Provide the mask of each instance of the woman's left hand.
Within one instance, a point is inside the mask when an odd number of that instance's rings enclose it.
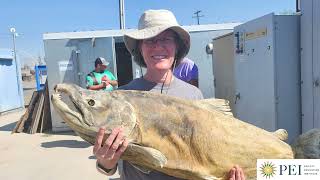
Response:
[[[229,172],[229,179],[227,180],[245,180],[244,172],[243,172],[242,168],[241,168],[237,165],[233,167]]]

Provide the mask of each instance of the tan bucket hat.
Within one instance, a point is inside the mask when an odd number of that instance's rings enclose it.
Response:
[[[124,41],[127,48],[130,53],[134,56],[134,60],[140,65],[146,66],[140,54],[138,47],[138,41],[140,40],[152,38],[158,35],[168,29],[170,29],[177,33],[181,41],[176,57],[177,60],[179,61],[186,56],[189,51],[190,47],[190,36],[188,32],[179,25],[174,15],[171,11],[165,10],[146,10],[140,18],[138,26],[138,30],[127,33],[124,36]]]

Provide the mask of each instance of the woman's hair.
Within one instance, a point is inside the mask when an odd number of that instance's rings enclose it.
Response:
[[[172,31],[175,35],[176,51],[174,59],[176,62],[175,66],[178,66],[183,58],[177,58],[183,56],[182,53],[181,49],[186,48],[187,48],[180,37],[178,35],[175,31]],[[134,58],[134,60],[139,66],[146,67],[146,64],[141,53],[141,46],[142,40],[138,40],[140,41],[137,41],[137,47],[139,47],[139,50],[133,58]],[[173,62],[173,64],[172,67],[174,64]]]

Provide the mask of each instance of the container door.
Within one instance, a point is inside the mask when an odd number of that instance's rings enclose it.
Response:
[[[312,65],[313,71],[313,83],[314,91],[313,89],[314,94],[313,98],[314,104],[314,122],[315,128],[320,128],[320,51],[320,8],[320,1],[316,0],[314,0],[313,3],[313,67]]]
[[[235,76],[236,92],[233,103],[236,107],[236,112],[235,116],[240,119],[267,130],[273,130],[276,128],[275,119],[275,103],[274,60],[273,23],[273,14],[270,14],[238,26],[234,30],[235,68]]]
[[[92,71],[93,71],[95,67],[94,66],[95,59],[98,57],[103,57],[110,62],[110,63],[107,68],[107,70],[111,71],[116,78],[117,73],[116,68],[115,49],[114,41],[113,37],[107,37],[103,38],[96,38],[86,39],[82,41],[79,41],[78,48],[79,49],[78,62],[77,66],[79,67],[80,85],[80,86],[85,88],[86,86],[86,75]]]
[[[232,110],[232,113],[235,114],[235,107],[233,101],[234,101],[235,87],[234,82],[235,84],[234,75],[234,50],[233,43],[234,37],[233,33],[232,33],[225,36],[213,40],[213,69],[214,77],[215,97],[217,98],[226,99],[231,103],[229,103]]]
[[[313,61],[314,61],[313,56],[313,33],[318,33],[313,31],[313,21],[310,19],[313,19],[313,4],[312,0],[310,1],[301,1],[301,8],[303,15],[301,18],[301,48],[302,48],[301,55],[301,87],[302,119],[302,132],[305,132],[315,127],[314,119],[315,121],[314,114],[314,95],[313,68]],[[318,8],[314,6],[315,10]]]
[[[77,60],[77,56],[78,56],[76,47],[78,40],[61,39],[57,40],[45,40],[44,45],[46,57],[47,77],[49,93],[50,98],[55,91],[54,90],[55,85],[59,83],[70,83],[79,85],[78,74],[77,75],[78,70],[76,66]],[[50,101],[52,125],[52,129],[54,132],[65,131],[69,131],[70,129],[53,107],[52,103]],[[65,98],[68,99],[70,98]]]

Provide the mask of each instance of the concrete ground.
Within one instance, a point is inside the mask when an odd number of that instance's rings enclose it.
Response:
[[[67,134],[47,134],[39,133],[31,135],[32,134],[21,133],[11,134],[11,130],[12,130],[24,111],[20,111],[6,114],[1,116],[0,117],[0,180],[47,180],[54,179],[69,180],[73,179],[80,180],[89,180],[109,179],[95,170],[95,159],[92,155],[92,146],[84,141],[79,137],[71,133]],[[119,175],[117,172],[115,175],[108,178],[111,180],[119,179]]]
[[[32,134],[21,133],[11,134],[11,132],[17,122],[26,110],[15,112],[11,112],[0,116],[0,180],[48,180],[52,179],[71,180],[75,179],[78,180],[105,180],[109,178],[96,171],[95,164],[96,160],[92,154],[92,146],[84,141],[79,137],[70,132],[62,134],[49,134],[39,133],[31,135]],[[23,89],[28,91],[25,95],[25,100],[29,100],[33,90],[31,86]],[[117,173],[113,176],[109,177],[110,180],[114,180],[119,179],[119,174]],[[28,85],[33,86],[31,81]]]

